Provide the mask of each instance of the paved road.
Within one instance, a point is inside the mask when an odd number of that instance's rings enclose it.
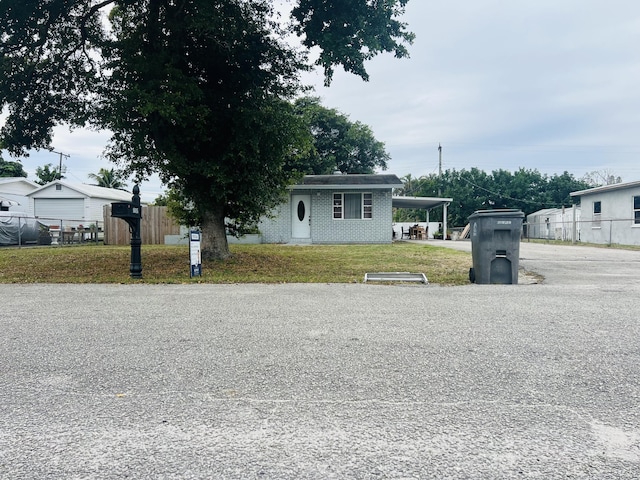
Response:
[[[509,286],[470,285],[461,287],[356,284],[342,285],[0,285],[0,478],[218,478],[222,479],[433,478],[584,478],[636,479],[640,477],[640,360],[639,333],[640,282],[626,270],[626,263],[638,262],[636,252],[614,266],[625,274],[610,279],[596,260],[560,260],[544,249],[535,254],[523,244],[523,265],[548,276],[542,284]],[[567,267],[579,273],[580,282],[560,282]]]

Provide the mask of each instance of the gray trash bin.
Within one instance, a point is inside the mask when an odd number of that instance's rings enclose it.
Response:
[[[496,210],[482,210],[474,212],[469,218],[473,266],[470,270],[469,275],[471,281],[480,284],[518,284],[518,279],[520,239],[524,212],[513,209],[500,209]]]

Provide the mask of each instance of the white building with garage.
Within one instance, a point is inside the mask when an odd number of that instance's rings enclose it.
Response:
[[[103,225],[103,206],[114,202],[131,201],[132,194],[126,191],[101,187],[92,185],[69,183],[61,179],[47,184],[27,194],[30,210],[41,223],[49,225],[60,225],[60,228],[69,227],[76,227],[80,225],[88,226],[92,224]]]
[[[4,177],[0,179],[0,211],[18,210],[22,212],[28,213],[29,203],[27,194],[36,190],[39,186],[23,177]]]

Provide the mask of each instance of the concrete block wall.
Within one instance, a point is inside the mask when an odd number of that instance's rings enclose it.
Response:
[[[390,243],[392,239],[392,198],[391,191],[383,192],[378,190],[366,191],[373,194],[372,219],[333,219],[333,190],[306,190],[302,191],[293,191],[292,194],[310,194],[311,224],[311,244],[377,243]],[[264,243],[291,243],[291,203],[287,201],[275,209],[272,213],[272,218],[263,218],[258,226]],[[346,189],[338,193],[362,193],[363,191]]]
[[[382,192],[378,190],[366,191],[344,189],[334,193],[373,193],[372,219],[333,219],[333,191],[327,190],[312,191],[312,220],[311,224],[312,232],[312,242],[322,244],[359,243],[390,243],[392,239],[392,199],[391,192]]]
[[[263,217],[259,223],[258,228],[262,236],[263,243],[289,243],[291,240],[291,224],[290,201],[287,201],[274,209],[268,217]]]

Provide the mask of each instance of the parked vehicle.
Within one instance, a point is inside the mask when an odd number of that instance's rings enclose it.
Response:
[[[11,211],[0,211],[0,245],[15,245],[31,243],[38,243],[41,227],[44,227],[34,217],[25,212]]]

